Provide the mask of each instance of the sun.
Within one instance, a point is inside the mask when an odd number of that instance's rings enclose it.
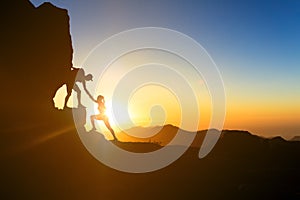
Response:
[[[140,117],[141,117],[137,111],[133,109],[132,110],[130,105],[128,109],[127,108],[127,113],[122,112],[119,110],[118,109],[119,106],[124,106],[123,103],[114,101],[114,104],[113,104],[111,99],[108,98],[105,103],[106,108],[105,113],[105,114],[108,118],[111,126],[113,127],[111,128],[118,130],[118,131],[127,129],[133,127],[131,126],[140,125],[147,125],[145,124],[141,124],[140,121],[141,121]]]
[[[114,120],[113,110],[111,104],[111,102],[106,102],[106,107],[105,114],[109,119],[109,123],[110,121],[111,126],[115,126],[116,124]]]

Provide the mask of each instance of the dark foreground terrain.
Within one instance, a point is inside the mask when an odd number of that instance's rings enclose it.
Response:
[[[287,142],[280,138],[268,139],[263,139],[245,132],[235,131],[226,131],[211,153],[203,159],[198,158],[198,148],[191,148],[178,160],[171,165],[158,171],[142,174],[131,174],[117,171],[105,166],[91,156],[82,144],[75,130],[72,129],[51,139],[23,147],[20,151],[2,151],[1,162],[1,199],[196,199],[255,199],[300,199],[300,193],[300,163],[299,159],[300,153],[300,142]],[[125,142],[115,143],[126,150],[138,152],[146,152],[160,148],[157,144]],[[38,134],[34,135],[39,138]]]

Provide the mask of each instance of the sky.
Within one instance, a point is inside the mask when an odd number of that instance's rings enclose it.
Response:
[[[224,129],[234,129],[247,130],[255,134],[267,137],[271,137],[279,135],[288,139],[296,135],[300,135],[300,50],[300,1],[256,1],[206,0],[202,1],[154,0],[150,1],[142,0],[108,0],[104,1],[98,0],[88,0],[84,1],[76,0],[50,0],[51,3],[59,7],[67,9],[71,19],[70,26],[74,51],[73,60],[73,66],[82,66],[90,51],[107,38],[122,31],[142,27],[162,27],[182,32],[195,40],[205,48],[218,67],[224,83],[226,98],[226,116]],[[45,1],[31,0],[36,7]],[[170,94],[162,93],[172,99]],[[179,119],[167,119],[174,122]],[[132,98],[139,99],[137,94]]]

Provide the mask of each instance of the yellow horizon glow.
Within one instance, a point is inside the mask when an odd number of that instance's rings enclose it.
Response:
[[[266,136],[273,136],[280,135],[288,138],[294,134],[300,135],[299,123],[300,119],[300,97],[298,93],[293,94],[290,99],[285,96],[280,96],[274,91],[267,94],[259,91],[255,91],[250,88],[243,89],[242,85],[239,90],[226,87],[226,82],[225,85],[227,102],[226,109],[226,116],[224,129],[238,129],[247,130],[255,134]],[[181,117],[181,106],[174,95],[165,88],[154,84],[149,84],[134,90],[129,100],[120,99],[118,103],[122,106],[128,105],[127,109],[133,123],[137,126],[147,126],[171,124],[187,130],[188,127],[180,127]],[[98,81],[94,93],[91,91],[95,98],[101,93],[106,99],[107,114],[113,128],[117,131],[121,130],[123,125],[128,128],[125,121],[117,123],[112,112],[112,105],[113,91],[119,80],[125,73],[129,69],[133,66],[137,66],[159,60],[166,55],[164,53],[160,54],[151,54],[151,52],[134,52],[119,59],[111,64],[100,81]],[[198,130],[203,130],[209,128],[210,121],[212,114],[212,109],[211,98],[203,80],[196,79],[193,75],[186,72],[186,75],[193,86],[198,104],[200,113],[200,121],[198,125]],[[90,127],[89,115],[98,114],[97,104],[92,103],[82,88],[82,100],[83,104],[87,106],[87,123],[86,128]],[[165,65],[174,66],[176,69],[181,70],[185,73],[190,66],[186,63],[168,54]],[[56,107],[62,109],[66,90],[64,86],[58,90],[54,99]],[[76,93],[72,91],[72,95],[68,104],[69,107],[76,107]],[[97,124],[109,139],[110,135],[102,121]],[[188,108],[191,113],[197,108]],[[157,74],[163,77],[168,76],[165,74]],[[95,75],[94,72],[88,71],[85,73],[91,73]],[[117,109],[115,115],[120,114]],[[88,82],[87,87],[92,84]],[[81,89],[80,83],[77,83]],[[180,84],[175,85],[180,87]],[[121,127],[117,124],[120,123]]]

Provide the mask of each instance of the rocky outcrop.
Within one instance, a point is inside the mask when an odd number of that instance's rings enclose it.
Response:
[[[2,121],[5,126],[28,123],[38,123],[50,117],[49,112],[56,112],[53,106],[53,97],[56,91],[62,84],[72,64],[72,55],[73,51],[69,27],[69,17],[67,11],[56,7],[49,3],[45,3],[36,8],[28,1],[22,0],[20,1],[11,1],[1,2],[5,5],[1,12],[2,25],[0,35],[1,45],[0,50],[1,86],[1,107]]]

